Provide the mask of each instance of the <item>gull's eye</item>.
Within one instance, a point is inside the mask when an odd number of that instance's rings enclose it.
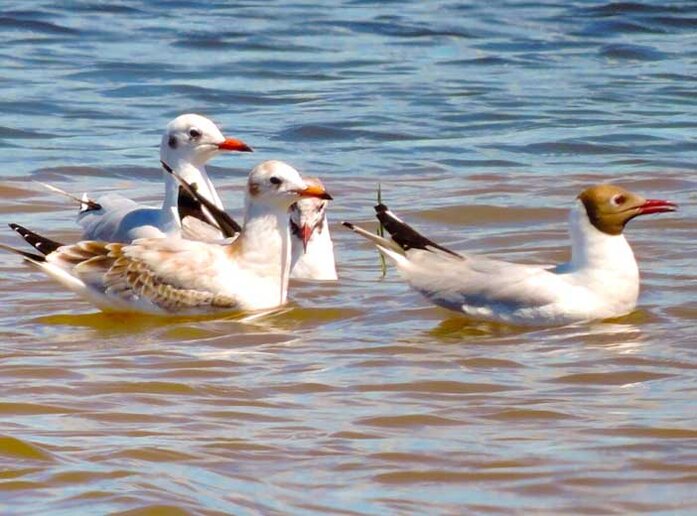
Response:
[[[279,178],[275,176],[273,176],[268,180],[274,185],[280,185],[282,182],[283,181]]]
[[[192,139],[196,139],[201,137],[202,133],[197,129],[193,128],[189,130],[189,135]]]
[[[611,200],[612,204],[616,206],[620,206],[626,202],[626,196],[622,194],[618,194],[614,196],[613,196]]]

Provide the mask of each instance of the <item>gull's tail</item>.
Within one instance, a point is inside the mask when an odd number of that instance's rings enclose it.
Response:
[[[373,233],[352,223],[345,221],[341,224],[351,230],[357,234],[371,241],[377,246],[389,249],[395,251],[401,252],[401,249],[397,246],[390,240]]]
[[[349,222],[342,222],[343,225],[359,235],[371,241],[383,255],[392,260],[396,264],[403,264],[408,261],[404,255],[404,251],[394,242],[353,224]]]
[[[400,219],[383,204],[379,204],[375,206],[376,216],[385,229],[390,235],[393,241],[398,245],[401,250],[406,251],[413,249],[418,249],[429,250],[436,249],[457,257],[463,256],[436,243],[422,235]]]
[[[19,234],[24,240],[44,255],[48,255],[60,247],[61,247],[65,244],[44,237],[18,224],[11,223],[9,226],[12,230]]]
[[[76,202],[80,205],[80,213],[95,210],[101,210],[102,206],[98,203],[88,198],[86,193],[83,194],[82,198],[76,196],[59,188],[49,184],[38,181],[33,181],[52,192],[60,194]]]
[[[23,256],[27,260],[32,263],[36,265],[40,265],[46,261],[45,257],[37,254],[26,252],[21,250],[4,244],[0,244],[0,249],[1,249]]]

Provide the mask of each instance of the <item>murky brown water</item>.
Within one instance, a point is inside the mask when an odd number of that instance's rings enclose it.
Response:
[[[509,512],[580,513],[690,511],[696,502],[689,487],[697,480],[695,461],[694,350],[696,307],[694,303],[694,208],[679,176],[656,181],[625,181],[626,186],[688,204],[679,214],[636,221],[628,232],[644,272],[641,306],[635,313],[616,321],[562,328],[529,330],[470,321],[429,306],[402,284],[393,271],[381,280],[375,253],[336,225],[339,219],[368,220],[372,192],[347,178],[336,178],[331,190],[339,193],[332,219],[342,280],[336,285],[294,284],[294,302],[283,312],[250,324],[229,319],[169,320],[100,314],[8,255],[0,255],[0,288],[2,292],[0,374],[4,389],[0,443],[0,499],[7,510],[19,501],[30,511],[48,497],[53,507],[68,511],[91,506],[104,511],[138,508],[138,514],[213,513],[219,512],[412,513]],[[564,208],[585,176],[570,177],[567,188],[532,184],[524,178],[515,185],[489,177],[461,182],[455,190],[443,187],[449,178],[426,177],[382,185],[394,208],[445,243],[522,260],[549,262],[565,258]],[[62,222],[50,233],[67,240],[77,236],[63,203],[13,182],[4,182],[0,209],[7,220],[23,220],[29,212]],[[428,183],[444,206],[407,210],[410,191]],[[0,241],[17,243],[7,231]]]

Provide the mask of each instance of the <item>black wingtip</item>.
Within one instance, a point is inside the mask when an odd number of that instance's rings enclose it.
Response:
[[[81,200],[82,206],[80,213],[85,213],[93,211],[98,211],[103,209],[102,205],[95,201],[88,199],[84,200]]]
[[[179,197],[179,210],[180,220],[182,220],[187,216],[191,216],[207,223],[209,222],[203,213],[203,207],[206,208],[218,227],[226,238],[232,237],[241,232],[242,228],[234,219],[223,210],[220,209],[208,199],[198,193],[196,185],[188,183],[174,173],[173,169],[165,162],[161,160],[160,162],[165,171],[173,175],[180,182]]]
[[[385,204],[379,203],[374,208],[378,219],[387,232],[389,233],[393,241],[396,243],[405,251],[412,249],[417,249],[428,250],[428,248],[434,248],[442,251],[457,257],[462,257],[459,254],[436,243],[422,235],[391,212]]]
[[[23,238],[28,243],[43,254],[46,256],[65,244],[46,238],[18,224],[10,223],[9,227]],[[35,257],[39,255],[31,255]]]
[[[31,261],[38,262],[36,263],[41,263],[46,262],[46,260],[45,256],[40,255],[28,252],[17,250],[13,250],[18,254]]]
[[[162,159],[160,162],[165,171],[171,174],[173,173],[173,169],[165,162]]]

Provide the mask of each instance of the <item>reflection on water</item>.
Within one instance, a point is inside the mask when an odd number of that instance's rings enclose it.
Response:
[[[114,4],[79,1],[64,5],[11,1],[3,3],[0,91],[0,214],[5,222],[19,222],[67,243],[78,238],[72,206],[29,181],[45,181],[75,193],[118,192],[157,205],[162,195],[156,149],[164,123],[184,111],[202,112],[255,147],[255,154],[216,158],[210,172],[233,214],[241,214],[243,177],[255,162],[279,157],[322,179],[336,198],[329,212],[341,279],[337,284],[292,283],[290,305],[270,314],[171,319],[98,313],[12,256],[0,253],[0,381],[0,513],[67,513],[196,514],[574,513],[695,513],[695,366],[695,171],[694,33],[697,5],[691,1],[462,3],[337,1],[318,4],[207,1],[128,1]],[[642,271],[641,307],[620,319],[560,328],[522,328],[470,320],[431,306],[405,286],[393,269],[382,280],[376,251],[340,226],[339,221],[371,222],[378,181],[389,205],[437,241],[460,250],[546,265],[567,259],[565,213],[584,186],[613,180],[648,196],[677,201],[680,213],[633,222],[627,231]],[[17,246],[16,234],[0,231],[0,242]]]

